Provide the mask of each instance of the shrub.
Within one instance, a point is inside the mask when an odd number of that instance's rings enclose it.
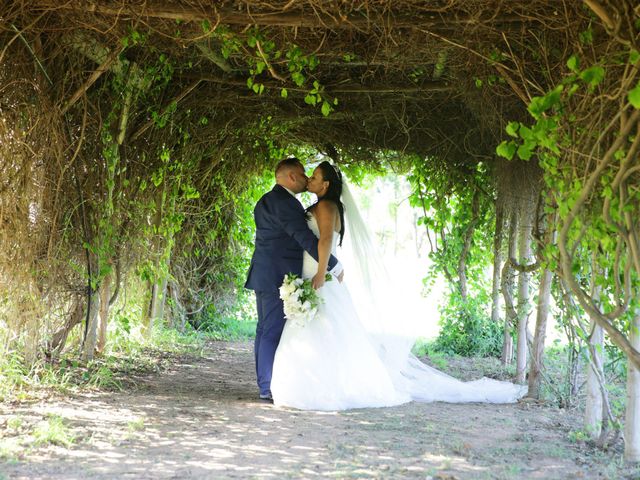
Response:
[[[484,309],[484,301],[476,297],[468,297],[467,301],[463,303],[459,295],[453,293],[449,298],[449,302],[440,309],[441,316],[440,321],[440,332],[434,344],[434,350],[448,354],[456,354],[464,356],[500,356],[502,347],[503,335],[502,325],[491,321],[490,317]]]

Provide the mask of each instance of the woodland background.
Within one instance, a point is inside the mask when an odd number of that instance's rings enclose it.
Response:
[[[565,407],[584,391],[584,435],[603,447],[624,437],[626,460],[640,461],[640,309],[640,162],[639,7],[630,1],[476,1],[472,0],[332,2],[328,1],[248,1],[207,3],[195,1],[104,2],[35,0],[4,2],[0,8],[0,349],[7,398],[36,376],[60,374],[59,365],[91,378],[108,379],[110,370],[98,359],[121,352],[131,356],[139,347],[172,331],[223,330],[248,315],[242,284],[253,236],[251,213],[254,202],[272,183],[271,171],[278,160],[291,154],[306,158],[321,154],[334,160],[354,182],[391,172],[409,179],[412,205],[422,212],[415,225],[429,233],[427,249],[436,271],[444,274],[448,287],[441,332],[433,351],[475,355],[499,355],[504,365],[514,365],[515,381],[528,383],[530,399],[550,396]],[[550,304],[567,340],[564,347],[544,353]],[[564,358],[560,371],[550,368],[554,356]]]

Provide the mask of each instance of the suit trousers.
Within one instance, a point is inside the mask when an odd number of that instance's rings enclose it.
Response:
[[[279,296],[279,291],[269,292],[263,292],[255,291],[257,307],[258,319],[254,348],[257,382],[261,396],[262,395],[270,394],[270,387],[275,353],[279,343],[285,323],[285,318],[283,308],[283,303]]]

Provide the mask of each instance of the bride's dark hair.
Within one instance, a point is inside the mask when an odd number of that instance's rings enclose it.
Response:
[[[344,206],[341,201],[342,189],[342,175],[338,168],[327,161],[323,161],[318,166],[322,174],[323,181],[328,181],[329,185],[326,194],[318,198],[317,202],[309,207],[306,211],[310,211],[318,202],[325,200],[329,200],[333,202],[337,205],[339,212],[341,225],[339,245],[342,245],[342,242],[345,231],[344,212]]]

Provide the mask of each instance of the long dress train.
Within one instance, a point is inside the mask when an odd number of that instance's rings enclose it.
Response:
[[[323,300],[316,319],[303,326],[286,323],[275,357],[271,387],[275,405],[292,407],[307,410],[341,410],[353,408],[393,406],[414,400],[425,401],[511,403],[524,395],[526,387],[485,378],[471,382],[460,381],[424,364],[408,351],[398,357],[390,354],[388,339],[381,341],[364,327],[346,284],[334,280],[326,283],[317,293]],[[317,262],[305,252],[302,277],[311,279],[317,271]],[[319,238],[319,230],[314,216],[310,215],[309,227]],[[336,254],[337,235],[333,235],[332,253]]]

